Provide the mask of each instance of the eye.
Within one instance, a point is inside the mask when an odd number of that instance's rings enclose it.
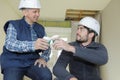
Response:
[[[82,30],[85,28],[81,27],[78,29]]]
[[[38,11],[33,11],[33,13],[36,13]]]

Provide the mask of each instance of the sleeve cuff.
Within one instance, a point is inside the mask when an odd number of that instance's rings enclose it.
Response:
[[[35,47],[34,46],[35,42],[36,41],[32,42],[32,49],[31,47],[32,51],[35,51]]]

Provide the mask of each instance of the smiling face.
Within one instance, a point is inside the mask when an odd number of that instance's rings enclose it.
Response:
[[[29,24],[33,24],[35,21],[36,23],[39,18],[40,14],[40,9],[35,8],[31,8],[29,9],[24,9],[23,12],[24,17],[25,15],[25,19]]]

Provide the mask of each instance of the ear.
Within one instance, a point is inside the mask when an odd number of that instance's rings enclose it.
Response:
[[[89,32],[89,37],[92,38],[93,38],[95,34],[93,33],[95,32],[91,32],[90,34]]]
[[[23,15],[26,16],[27,16],[27,9],[23,9],[25,10],[22,10]]]

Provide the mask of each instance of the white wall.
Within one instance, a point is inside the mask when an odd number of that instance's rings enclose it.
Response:
[[[5,36],[3,28],[3,26],[7,20],[14,19],[18,18],[19,17],[13,10],[10,6],[6,1],[7,0],[0,0],[0,54],[2,51],[2,49],[4,41]]]
[[[120,8],[119,10],[120,6],[120,0],[112,0],[108,6],[103,10],[102,15],[102,25],[103,23],[102,28],[102,44],[103,42],[106,46],[108,50],[109,56],[109,61],[107,65],[103,66],[102,70],[103,72],[102,76],[104,77],[104,80],[120,80],[120,61],[119,63],[120,59]]]

